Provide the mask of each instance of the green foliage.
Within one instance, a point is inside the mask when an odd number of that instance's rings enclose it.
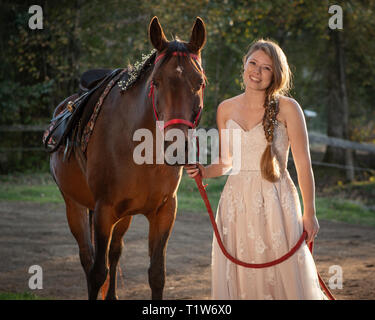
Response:
[[[325,190],[325,197],[316,197],[316,207],[318,219],[324,219],[371,226],[375,226],[374,195],[373,196],[375,183],[374,178],[367,182],[357,183],[334,187],[329,190]],[[27,175],[20,175],[0,176],[0,201],[19,201],[45,203],[63,203],[61,195],[51,176],[44,174],[31,174]],[[185,211],[194,212],[197,214],[206,214],[206,208],[197,188],[195,181],[184,174],[181,180],[177,195],[178,199],[178,211]],[[227,179],[227,175],[212,179],[207,179],[203,182],[208,185],[206,189],[213,211],[216,212],[222,190]],[[300,196],[301,203],[302,204],[301,194]]]
[[[323,193],[327,196],[331,196],[340,197],[344,199],[360,202],[371,208],[375,208],[375,177],[372,175],[368,181],[360,181],[346,184],[338,183],[338,185],[325,188]]]
[[[42,185],[28,186],[26,187],[22,185],[4,186],[0,186],[0,200],[15,201],[29,202],[42,203],[62,203],[63,200],[59,191],[56,185]]]
[[[21,293],[16,293],[0,292],[0,300],[47,300],[44,298],[38,297],[38,296],[32,293],[27,292]]]
[[[45,81],[44,82],[27,85],[17,82],[7,80],[3,80],[0,84],[0,125],[17,123],[22,124],[34,124],[39,122],[46,123],[48,118],[48,105],[50,101],[50,96],[53,91],[53,80]]]
[[[178,199],[178,210],[186,211],[199,212],[206,212],[206,208],[195,182],[195,180],[190,178],[185,174],[184,174],[181,180],[177,195]],[[213,211],[216,212],[217,207],[223,187],[228,176],[223,176],[217,178],[205,180],[203,184],[208,184],[206,191],[212,207]]]
[[[0,124],[22,123],[26,124],[45,123],[58,103],[76,90],[80,74],[90,68],[111,68],[124,67],[135,62],[152,49],[147,33],[148,23],[154,15],[158,16],[167,36],[170,40],[177,37],[188,41],[196,15],[202,17],[207,27],[207,43],[202,55],[204,68],[209,81],[205,91],[205,111],[200,125],[207,127],[215,126],[216,108],[221,101],[242,92],[242,59],[252,41],[259,38],[270,38],[276,40],[286,53],[294,74],[294,88],[291,93],[303,107],[319,112],[318,117],[309,123],[311,129],[323,131],[328,127],[327,116],[332,98],[332,91],[327,78],[336,71],[335,49],[332,43],[332,35],[338,32],[343,33],[346,64],[346,76],[351,116],[349,126],[350,136],[352,140],[372,142],[375,136],[374,125],[369,119],[373,118],[372,104],[375,98],[375,41],[375,21],[374,16],[375,0],[348,0],[340,2],[344,13],[344,31],[330,31],[328,27],[328,2],[300,0],[256,1],[220,0],[167,0],[153,1],[149,0],[65,1],[43,2],[43,30],[30,30],[28,25],[30,1],[1,3],[0,21]]]
[[[364,206],[361,203],[353,201],[334,198],[328,198],[325,197],[316,199],[317,215],[317,219],[323,219],[339,221],[355,224],[360,224],[370,226],[375,226],[375,212]]]
[[[64,203],[60,192],[55,182],[50,174],[27,174],[23,173],[22,175],[4,175],[0,176],[0,200],[11,201],[36,202],[37,203]]]

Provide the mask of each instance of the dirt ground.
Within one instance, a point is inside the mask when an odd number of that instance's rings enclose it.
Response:
[[[32,292],[39,296],[55,299],[87,299],[87,294],[85,277],[79,261],[78,248],[66,222],[64,204],[41,204],[13,202],[0,202],[0,292]],[[340,265],[343,271],[343,289],[332,290],[337,299],[375,299],[375,228],[354,225],[338,222],[320,220],[321,229],[315,245],[314,255],[319,272],[326,281],[334,274],[329,274],[329,266]],[[178,212],[177,217],[167,250],[167,277],[164,295],[164,299],[210,299],[210,263],[212,231],[207,213]],[[144,216],[136,216],[133,220],[132,225],[125,237],[125,246],[120,262],[123,277],[118,277],[118,295],[120,299],[150,299],[150,291],[147,278],[148,258],[147,238],[148,224]],[[43,290],[29,290],[28,281],[31,276],[28,272],[29,266],[37,264],[43,268]]]

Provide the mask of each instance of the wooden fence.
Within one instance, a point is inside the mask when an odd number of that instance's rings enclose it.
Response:
[[[8,126],[0,125],[0,141],[1,139],[1,133],[3,132],[7,133],[12,132],[38,132],[42,133],[47,127],[49,125],[45,124],[47,125],[14,125]],[[42,141],[40,147],[11,147],[7,148],[3,147],[0,147],[0,152],[24,151],[36,151],[41,150],[39,151],[45,150],[42,145]]]
[[[375,145],[373,144],[355,142],[338,138],[326,136],[326,135],[316,132],[309,132],[309,139],[311,144],[323,144],[329,146],[368,152],[371,153],[375,153]],[[43,132],[47,128],[48,124],[43,125],[16,125],[8,126],[0,125],[0,133],[3,132]],[[18,150],[32,150],[39,149],[43,150],[43,148],[15,148]],[[1,150],[5,149],[0,149]]]
[[[333,137],[330,137],[320,133],[316,132],[309,132],[309,137],[310,145],[316,144],[335,147],[340,148],[375,154],[375,145],[373,144],[355,142]],[[2,132],[42,132],[46,129],[48,125],[20,125],[4,126],[0,126],[0,138]],[[0,152],[25,151],[44,151],[45,149],[41,146],[39,147],[22,147],[0,148]],[[338,164],[327,163],[315,161],[313,164],[331,167],[336,167],[345,169],[356,170],[374,170],[370,168],[364,168],[349,166],[345,166]]]

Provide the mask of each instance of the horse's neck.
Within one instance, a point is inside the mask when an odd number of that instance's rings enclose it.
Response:
[[[139,101],[141,101],[139,108],[139,114],[142,125],[142,128],[150,129],[153,133],[156,124],[155,121],[156,121],[152,102],[152,95],[150,95],[150,77],[152,70],[151,68],[144,76],[139,84],[140,97]]]

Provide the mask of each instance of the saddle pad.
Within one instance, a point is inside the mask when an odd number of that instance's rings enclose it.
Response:
[[[94,108],[94,110],[82,133],[80,144],[81,150],[85,155],[86,152],[88,143],[92,133],[93,132],[96,121],[101,109],[103,103],[106,97],[112,88],[117,82],[128,70],[124,69],[115,77],[110,81],[105,89],[99,98]]]

